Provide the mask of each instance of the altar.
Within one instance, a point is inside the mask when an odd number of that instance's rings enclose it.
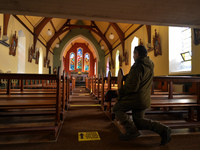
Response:
[[[76,85],[82,84],[81,85],[85,84],[85,78],[88,77],[88,72],[71,72],[71,77],[75,77],[76,81]]]

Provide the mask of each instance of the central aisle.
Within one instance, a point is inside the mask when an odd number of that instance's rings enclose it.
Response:
[[[74,149],[87,149],[85,150],[92,149],[108,149],[108,147],[112,147],[116,145],[116,139],[119,143],[120,140],[118,138],[119,132],[117,128],[103,111],[97,101],[94,100],[94,99],[87,90],[83,87],[76,87],[74,90],[72,95],[70,99],[70,105],[66,115],[65,121],[62,128],[61,132],[59,136],[66,136],[66,140],[69,144],[69,148],[73,150]],[[100,140],[84,141],[78,141],[79,137],[80,138],[77,134],[81,132],[98,132],[99,136],[100,136]]]

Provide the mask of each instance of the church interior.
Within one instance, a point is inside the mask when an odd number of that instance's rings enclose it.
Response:
[[[58,1],[48,0],[32,1],[20,0],[10,1],[2,0],[0,7],[0,134],[0,147],[7,149],[107,149],[199,149],[200,128],[200,69],[199,65],[200,47],[200,9],[197,1],[184,1],[176,0],[160,1],[156,0],[152,1],[145,0],[141,1],[113,1],[109,0],[95,1],[66,1],[62,0]],[[104,96],[108,89],[117,90],[125,81],[122,77],[129,73],[131,67],[134,63],[133,55],[134,47],[142,44],[148,50],[148,57],[154,62],[154,78],[151,93],[151,108],[146,111],[147,118],[158,120],[172,128],[172,141],[166,145],[159,146],[159,136],[151,132],[141,130],[142,136],[130,142],[126,142],[118,140],[118,134],[124,132],[124,128],[114,116],[112,109],[117,100],[113,98],[112,102],[104,102]],[[84,140],[83,135],[87,134],[92,138]]]

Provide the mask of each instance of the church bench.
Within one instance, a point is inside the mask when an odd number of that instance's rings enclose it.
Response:
[[[153,95],[167,95],[170,93],[167,91],[163,91],[154,89],[154,91]],[[176,95],[192,95],[195,93],[187,92],[173,92],[174,97]]]
[[[198,91],[197,94],[189,94],[189,92],[185,93],[186,92],[180,93],[174,93],[173,90],[173,83],[184,83],[191,82],[192,84],[196,83],[196,88],[199,88],[200,78],[195,76],[158,76],[154,77],[154,82],[157,81],[161,82],[165,82],[167,83],[169,88],[168,93],[168,95],[164,95],[160,96],[162,94],[158,94],[159,92],[155,93],[158,95],[155,95],[153,87],[152,89],[152,93],[151,98],[154,99],[167,99],[167,98],[172,100],[173,102],[173,99],[194,99],[196,100],[196,104],[199,104],[200,102],[200,94]],[[188,101],[185,101],[186,104],[188,104]],[[171,107],[170,105],[169,108]]]
[[[97,83],[98,77],[97,79],[95,75],[91,77],[91,89],[92,87],[91,93],[94,98],[96,97],[96,95]]]
[[[99,104],[101,104],[102,109],[109,115],[107,116],[111,116],[110,113],[112,111],[110,111],[113,104],[111,103],[115,103],[115,102],[114,98],[113,101],[109,102],[105,102],[104,100],[104,96],[107,91],[111,89],[112,90],[117,90],[118,88],[116,83],[117,81],[117,77],[111,77],[111,73],[109,70],[108,75],[108,77],[104,77],[106,76],[102,73],[101,77],[99,81],[99,92],[98,90],[99,96]]]
[[[179,94],[175,95],[173,95],[173,98],[169,98],[169,96],[164,94],[165,95],[159,94],[157,95],[151,95],[151,100],[157,99],[161,99],[166,100],[164,99],[168,100],[166,99],[172,99],[170,100],[175,99],[197,99],[197,96],[196,95],[192,95],[186,94],[188,95],[182,94],[177,95]]]
[[[112,78],[111,73],[109,70],[107,80],[107,87],[106,91],[111,90],[116,90],[119,88],[115,86],[117,82],[117,77],[113,77]],[[116,102],[116,98],[114,98],[109,102],[104,102],[103,106],[104,104],[104,109],[109,117],[112,118],[112,105],[113,107]]]
[[[89,77],[86,77],[86,81],[88,85],[86,85],[86,87],[92,95],[93,96],[95,100],[99,100],[100,86],[100,84],[101,80],[100,82],[101,79],[99,74],[98,77],[93,76]]]
[[[5,100],[18,100],[16,99],[20,100],[18,99],[22,100],[37,99],[44,99],[42,100],[48,99],[46,100],[50,99],[54,99],[56,98],[56,94],[45,94],[41,93],[43,94],[28,94],[18,95],[20,94],[14,95],[15,94],[11,95],[0,95],[0,101]]]
[[[8,114],[7,116],[9,116],[9,112],[13,112],[10,110],[17,110],[21,107],[19,115],[23,115],[22,111],[25,109],[27,110],[40,109],[39,111],[40,113],[42,108],[45,108],[52,109],[51,114],[53,110],[54,112],[53,116],[54,118],[54,122],[52,126],[50,127],[42,127],[38,126],[27,128],[22,128],[18,129],[17,127],[14,127],[10,129],[6,129],[6,127],[3,133],[26,132],[34,132],[46,130],[51,131],[53,131],[54,138],[56,138],[64,113],[63,108],[64,108],[65,98],[63,98],[64,102],[63,100],[61,103],[61,75],[60,70],[57,75],[41,74],[0,74],[0,79],[6,79],[8,80],[8,84],[6,92],[6,94],[0,95],[0,108],[4,110],[8,108]],[[31,95],[33,94],[21,95],[11,95],[12,90],[11,89],[11,82],[9,82],[13,79],[24,80],[28,79],[33,80],[55,80],[57,87],[56,85],[56,90],[55,94],[37,94]],[[62,92],[63,93],[62,97],[66,97],[65,92]],[[63,79],[63,83],[65,83],[65,75]],[[20,90],[22,91],[24,90],[22,85]],[[7,111],[3,111],[5,117],[6,112]],[[64,84],[63,89],[67,88]],[[30,110],[29,114],[33,115]],[[25,110],[24,114],[25,113],[27,115]],[[35,114],[39,115],[39,113]]]
[[[187,98],[183,99],[165,99],[167,100],[159,99],[155,99],[151,100],[151,105],[161,104],[165,105],[176,104],[197,104],[196,101],[196,99],[190,99]]]
[[[10,94],[11,95],[18,95],[22,94],[20,95],[27,94],[55,94],[56,93],[56,89],[23,89],[22,91],[19,89],[11,89]],[[4,95],[7,94],[7,89],[0,89],[0,95]]]
[[[60,129],[60,124],[57,126],[53,126],[55,125],[49,126],[38,126],[38,125],[34,127],[28,127],[12,128],[2,128],[0,129],[0,133],[4,135],[7,134],[12,134],[10,135],[17,134],[36,134],[49,133],[49,139],[52,140],[56,140]]]
[[[88,91],[89,89],[89,77],[86,77],[85,80],[85,87]]]
[[[102,90],[101,92],[102,88],[102,84],[104,81],[104,86],[103,84],[104,88],[104,94],[106,92],[108,88],[107,84],[105,84],[106,80],[102,81],[102,75],[99,74],[97,78],[96,79],[96,86],[94,86],[94,94],[95,98],[98,102],[100,105],[102,96]]]
[[[159,81],[166,82],[170,84],[169,89],[169,91],[166,96],[166,91],[164,94],[160,94],[156,95],[155,94],[151,95],[151,109],[148,110],[146,114],[148,114],[148,112],[155,111],[154,108],[164,108],[164,111],[160,111],[160,109],[157,111],[162,112],[164,112],[159,114],[161,114],[165,113],[166,114],[177,111],[177,109],[179,113],[182,112],[187,113],[187,118],[184,124],[175,124],[177,123],[170,124],[174,127],[187,127],[193,122],[191,127],[196,127],[200,126],[200,107],[199,94],[196,95],[192,94],[192,95],[176,93],[175,96],[172,88],[173,82],[195,82],[199,83],[200,82],[200,78],[198,77],[187,77],[179,76],[181,77],[176,76],[176,77],[165,76],[163,77],[154,77],[154,81]],[[118,75],[118,81],[119,87],[123,84],[125,80],[125,76],[123,76],[123,72],[121,68],[120,69]],[[114,119],[114,114],[112,114],[112,119]],[[196,110],[196,114],[195,116],[195,112]],[[158,114],[160,113],[155,113]]]
[[[159,82],[167,82],[169,87],[168,93],[168,97],[171,99],[172,99],[174,95],[173,94],[173,85],[174,81],[176,83],[184,83],[188,82],[193,83],[197,83],[197,89],[199,89],[200,85],[200,77],[196,76],[155,76],[153,80],[154,82],[158,81]],[[200,94],[198,91],[197,93],[197,99],[199,102],[200,98]],[[154,93],[154,86],[152,86],[152,96]]]
[[[55,99],[56,95],[57,89],[48,89],[44,88],[32,89],[24,89],[24,86],[21,86],[20,89],[7,89],[11,86],[7,86],[9,87],[6,89],[0,89],[0,100],[1,98],[8,99],[13,99],[11,98],[17,99],[21,98],[22,99],[29,99],[29,97],[32,98],[40,98],[47,99],[51,97],[53,98],[54,97]],[[60,86],[62,90],[61,91],[62,97],[61,95],[62,100],[60,101],[62,101],[64,105],[62,106],[64,107],[66,101],[66,110],[67,108],[67,103],[69,99],[70,91],[69,93],[70,88],[69,79],[70,81],[68,73],[66,75],[63,71],[64,76],[61,76],[61,86]],[[11,96],[7,96],[4,94],[13,95]],[[24,79],[18,79],[22,81]],[[53,80],[55,86],[55,79],[54,81]],[[24,96],[19,96],[22,95]]]

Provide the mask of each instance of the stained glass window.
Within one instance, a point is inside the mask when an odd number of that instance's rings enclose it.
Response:
[[[75,53],[71,52],[70,55],[70,60],[69,64],[70,64],[69,70],[75,70]]]
[[[84,63],[84,69],[85,71],[89,71],[90,69],[90,54],[88,53],[85,54]]]
[[[82,57],[83,51],[81,48],[78,48],[77,51],[77,69],[82,69],[82,59],[83,55]]]
[[[96,63],[95,61],[94,68],[94,75],[96,75]]]

